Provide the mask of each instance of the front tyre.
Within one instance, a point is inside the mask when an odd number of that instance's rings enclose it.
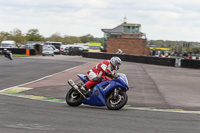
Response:
[[[72,88],[71,88],[66,95],[66,103],[70,106],[78,106],[82,104],[83,97],[77,92]]]
[[[122,108],[127,103],[128,97],[126,93],[127,92],[121,91],[119,91],[119,93],[115,98],[114,96],[114,92],[110,93],[106,99],[106,104],[108,109],[113,110],[118,110]]]
[[[12,54],[12,53],[10,53],[9,58],[11,61],[13,57]]]

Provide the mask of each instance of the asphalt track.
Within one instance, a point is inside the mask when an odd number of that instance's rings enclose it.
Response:
[[[57,132],[61,133],[67,132],[71,133],[86,132],[94,132],[98,133],[107,132],[112,132],[119,133],[123,132],[130,133],[134,132],[138,133],[142,133],[146,132],[151,133],[163,132],[190,133],[200,133],[200,122],[199,109],[200,111],[199,98],[199,80],[200,74],[199,70],[186,69],[143,64],[124,62],[120,70],[122,72],[126,74],[129,80],[130,90],[128,93],[129,99],[127,104],[128,106],[119,111],[111,111],[104,107],[81,106],[76,108],[69,107],[69,106],[62,102],[69,87],[65,82],[70,78],[77,81],[76,73],[83,73],[100,61],[101,60],[90,59],[74,56],[57,56],[53,57],[21,58],[14,58],[13,62],[0,56],[0,94],[0,132],[3,133],[29,133]]]

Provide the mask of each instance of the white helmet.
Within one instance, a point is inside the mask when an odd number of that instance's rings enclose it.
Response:
[[[115,56],[110,59],[110,63],[111,63],[114,69],[114,70],[118,70],[120,65],[121,65],[121,61],[122,62],[120,58]]]

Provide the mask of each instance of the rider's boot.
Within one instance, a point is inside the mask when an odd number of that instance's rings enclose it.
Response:
[[[84,92],[88,91],[87,90],[87,88],[85,84],[81,86],[80,89],[81,90]]]
[[[81,86],[80,90],[86,95],[92,96],[91,95],[92,90],[91,89],[87,89],[86,85],[85,84]]]
[[[91,96],[92,94],[92,89],[88,89],[86,93],[86,95]]]

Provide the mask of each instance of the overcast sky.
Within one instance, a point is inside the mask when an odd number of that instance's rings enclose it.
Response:
[[[80,36],[90,34],[96,37],[103,37],[103,33],[100,29],[111,29],[123,23],[123,19],[126,15],[127,23],[134,23],[142,25],[141,32],[146,33],[148,40],[163,40],[186,41],[196,41],[200,42],[200,0],[0,0],[0,31],[4,31],[8,32],[13,31],[16,27],[26,34],[29,29],[38,29],[40,34],[47,37],[55,33],[60,33],[61,36],[67,35]]]

